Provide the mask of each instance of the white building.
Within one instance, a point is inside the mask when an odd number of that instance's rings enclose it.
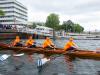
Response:
[[[35,32],[39,34],[41,34],[47,36],[53,36],[53,29],[48,27],[43,26],[39,26],[37,25],[36,29],[35,27]]]
[[[20,26],[25,25],[27,24],[27,9],[24,5],[19,2],[15,0],[0,0],[0,9],[4,11],[5,12],[5,16],[0,16],[0,24],[7,25],[22,25]]]

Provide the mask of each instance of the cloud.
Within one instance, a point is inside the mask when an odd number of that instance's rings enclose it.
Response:
[[[89,2],[88,2],[84,4],[85,3],[81,4],[77,5],[79,6],[73,7],[79,11],[75,13],[82,13],[80,14],[84,13],[82,14],[87,13],[92,13],[98,11],[100,11],[100,7],[99,9],[100,5],[100,1],[98,0],[93,0]]]
[[[100,0],[18,0],[22,3],[28,8],[28,11],[29,21],[38,21],[42,22],[41,21],[45,22],[46,18],[50,13],[54,13],[59,14],[60,18],[61,23],[62,22],[70,19],[76,23],[78,23],[85,27],[85,30],[90,29],[87,27],[91,27],[91,25],[95,25],[94,29],[95,28],[98,29],[100,22],[99,23],[100,17]]]

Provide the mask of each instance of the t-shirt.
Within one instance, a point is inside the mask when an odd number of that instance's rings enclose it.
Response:
[[[71,47],[76,45],[74,44],[76,43],[68,41],[64,47],[64,50],[66,50]]]
[[[43,44],[43,48],[46,48],[47,46],[52,45],[52,41],[50,40],[45,40]]]
[[[32,39],[30,39],[26,41],[26,46],[33,45],[35,41]]]

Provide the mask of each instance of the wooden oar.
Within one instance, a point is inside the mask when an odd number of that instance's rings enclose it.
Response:
[[[0,44],[0,48],[6,49],[10,47],[10,45],[6,44],[5,44],[1,42]]]

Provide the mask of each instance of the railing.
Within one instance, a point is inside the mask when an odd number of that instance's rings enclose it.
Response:
[[[0,32],[17,32],[17,30],[15,29],[0,29]]]
[[[25,33],[34,34],[46,36],[53,36],[51,34],[47,33],[39,32],[35,30],[32,30],[34,31],[24,28],[19,28],[15,29],[0,29],[1,34],[3,32],[18,32]]]

